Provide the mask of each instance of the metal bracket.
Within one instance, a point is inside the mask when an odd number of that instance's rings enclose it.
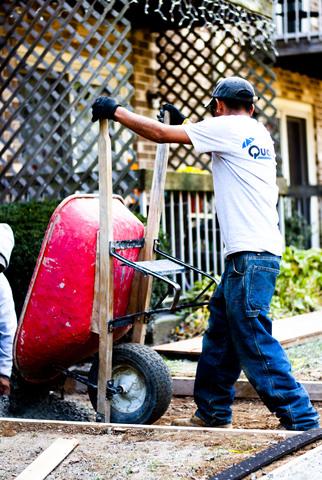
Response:
[[[57,365],[56,369],[61,373],[67,377],[76,380],[85,385],[95,390],[98,388],[96,384],[91,383],[88,379],[88,377],[86,377],[63,367],[58,367]],[[114,380],[112,379],[107,381],[106,390],[106,398],[108,399],[112,398],[113,395],[121,394],[125,392],[124,388],[120,385],[116,387],[114,385]]]
[[[116,250],[123,250],[133,248],[141,248],[144,246],[145,242],[144,238],[142,239],[131,240],[119,241],[111,241],[110,243],[110,251],[112,250],[111,249]]]
[[[120,385],[116,387],[114,385],[114,380],[112,379],[108,381],[107,380],[106,393],[106,397],[107,399],[111,399],[114,395],[121,394],[125,393],[125,392],[124,388]]]

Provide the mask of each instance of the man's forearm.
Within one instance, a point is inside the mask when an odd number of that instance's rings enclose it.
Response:
[[[191,142],[183,127],[181,126],[171,126],[132,112],[120,106],[116,110],[114,116],[116,120],[139,135],[149,140],[159,143],[180,143],[191,144]]]

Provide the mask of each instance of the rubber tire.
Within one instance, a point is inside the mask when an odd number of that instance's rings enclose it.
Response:
[[[172,383],[170,371],[162,359],[160,355],[150,348],[139,344],[128,343],[115,346],[113,350],[113,355],[112,368],[118,366],[127,365],[139,372],[144,381],[146,389],[146,394],[143,402],[139,408],[132,412],[120,412],[111,406],[111,415],[110,422],[115,423],[146,424],[150,424],[158,420],[166,411],[170,403],[172,396]],[[98,356],[96,356],[92,364],[89,374],[89,381],[97,386],[98,372]],[[88,392],[90,400],[94,409],[97,410],[97,390],[89,387]]]

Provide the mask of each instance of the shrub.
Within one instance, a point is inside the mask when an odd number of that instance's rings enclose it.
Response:
[[[12,287],[17,313],[19,317],[33,272],[44,235],[47,226],[51,215],[60,201],[50,200],[41,202],[33,201],[26,203],[18,203],[8,204],[0,206],[0,222],[9,224],[13,230],[15,238],[15,246],[12,255],[10,265],[6,272],[6,275]]]
[[[271,304],[272,312],[275,317],[289,316],[316,310],[322,307],[322,249],[317,249],[301,250],[294,247],[286,247],[282,260],[280,274],[277,280],[275,293]]]

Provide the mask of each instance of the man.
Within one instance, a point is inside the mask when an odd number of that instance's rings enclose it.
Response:
[[[14,245],[14,240],[13,233],[9,225],[2,223],[0,225],[0,396],[10,394],[10,379],[12,368],[12,351],[13,341],[17,323],[14,303],[10,286],[8,281],[2,272],[8,267],[11,253]]]
[[[174,106],[167,104],[163,107],[170,112],[171,125],[166,125],[131,112],[117,104],[112,98],[98,97],[93,106],[93,121],[103,118],[114,119],[145,138],[157,142],[192,144],[198,153],[211,152],[217,213],[225,248],[225,269],[221,281],[210,302],[210,315],[208,328],[204,336],[202,352],[197,369],[194,397],[198,408],[193,418],[177,420],[176,425],[224,427],[231,427],[232,413],[231,407],[234,397],[234,385],[242,369],[269,410],[275,413],[284,428],[292,430],[305,430],[319,427],[318,414],[312,406],[306,391],[293,377],[287,356],[278,341],[272,337],[272,322],[268,316],[269,308],[279,270],[282,247],[282,241],[278,226],[278,217],[276,207],[278,192],[276,184],[276,165],[273,141],[265,127],[251,117],[254,111],[255,93],[251,83],[239,77],[230,77],[219,82],[213,92],[209,107],[212,117],[197,123],[183,123],[184,117]]]

